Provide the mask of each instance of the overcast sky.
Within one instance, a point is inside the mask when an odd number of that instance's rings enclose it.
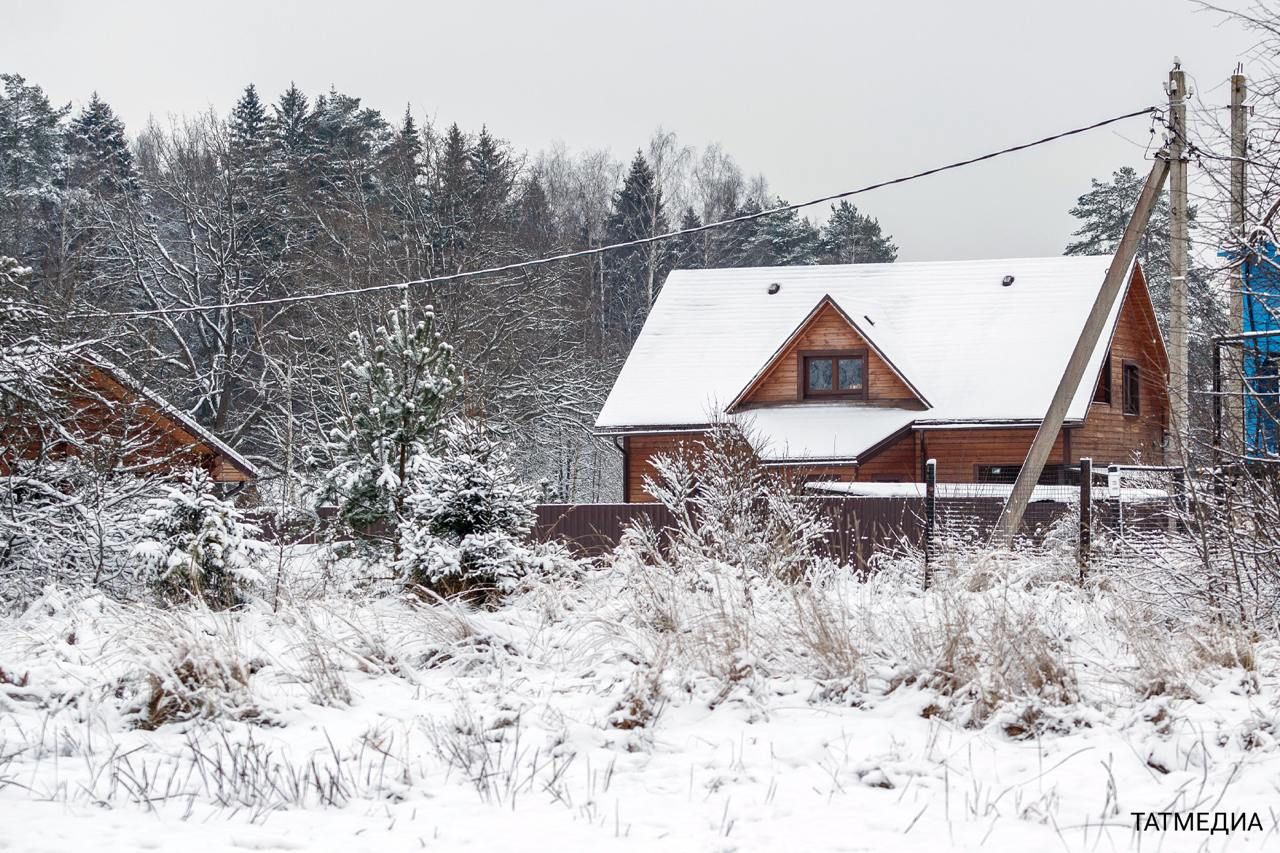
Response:
[[[475,130],[482,124],[530,153],[561,139],[572,148],[608,148],[624,160],[661,124],[691,145],[720,141],[748,172],[766,174],[773,191],[795,202],[1025,141],[1165,100],[1162,86],[1175,54],[1209,101],[1227,102],[1226,78],[1252,42],[1247,34],[1182,0],[871,0],[758,2],[493,0],[486,2],[205,2],[3,2],[0,67],[42,85],[55,101],[82,104],[96,89],[136,131],[150,117],[228,108],[249,81],[271,100],[293,80],[310,95],[335,86],[396,118],[410,102],[417,115]],[[1059,254],[1074,227],[1066,212],[1090,180],[1125,164],[1141,167],[1150,123],[1137,119],[1092,134],[856,199],[898,239],[904,260]]]

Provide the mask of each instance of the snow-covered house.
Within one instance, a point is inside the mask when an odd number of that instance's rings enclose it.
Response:
[[[814,480],[916,482],[927,458],[937,458],[939,480],[953,482],[1012,482],[1047,407],[1113,258],[1097,256],[910,263],[675,271],[669,276],[595,424],[599,433],[615,436],[624,455],[624,500],[646,501],[645,483],[654,455],[671,451],[723,419],[741,424],[760,458]],[[1074,398],[1041,482],[1067,482],[1078,459],[1087,456],[1097,465],[1134,462],[1163,463],[1167,424],[1167,356],[1142,271],[1135,263],[1109,315],[1107,325]]]
[[[38,418],[17,416],[5,420],[0,472],[5,475],[13,466],[8,454],[22,458],[79,456],[90,446],[111,454],[117,467],[134,470],[186,470],[192,467],[204,468],[217,484],[248,484],[259,478],[259,471],[251,462],[191,417],[118,367],[97,355],[79,354],[64,366],[53,370],[50,360],[37,356],[29,360],[29,370],[48,374],[45,381],[63,401],[59,413],[68,420],[52,428],[42,425]]]

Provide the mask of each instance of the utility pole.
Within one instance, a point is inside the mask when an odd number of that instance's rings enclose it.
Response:
[[[1247,83],[1241,63],[1231,78],[1231,98],[1230,231],[1227,248],[1242,253],[1248,249],[1245,222],[1247,139]],[[1236,458],[1243,454],[1243,411],[1241,346],[1228,347],[1226,366],[1228,374],[1223,401],[1225,428],[1222,438],[1223,448],[1229,457]],[[1243,331],[1243,287],[1247,286],[1247,280],[1242,276],[1230,289],[1228,335],[1240,335]]]
[[[1187,216],[1186,93],[1185,75],[1177,59],[1169,75],[1168,90],[1171,137],[1169,141],[1170,223],[1170,293],[1169,334],[1171,425],[1175,449],[1181,457],[1185,450],[1190,411],[1188,389],[1188,292],[1187,279],[1188,231]]]
[[[1087,318],[1047,411],[1036,434],[993,534],[993,542],[1009,546],[1018,530],[1027,505],[1063,424],[1068,409],[1099,341],[1109,313],[1123,289],[1137,250],[1138,243],[1148,224],[1150,216],[1170,170],[1170,154],[1163,150],[1157,153],[1150,172]]]

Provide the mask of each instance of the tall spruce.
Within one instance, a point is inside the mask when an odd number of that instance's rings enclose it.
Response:
[[[672,261],[670,247],[661,242],[653,242],[611,252],[605,259],[609,302],[607,306],[627,348],[634,341]],[[653,236],[670,230],[660,189],[654,172],[642,152],[637,151],[621,189],[615,194],[605,230],[606,242],[610,244],[625,243]]]
[[[67,183],[70,188],[87,192],[91,197],[112,198],[138,195],[139,183],[133,155],[126,138],[124,124],[115,114],[111,107],[94,92],[90,101],[71,121],[66,134],[67,168]]]
[[[60,176],[63,166],[63,121],[70,111],[70,107],[54,108],[42,88],[15,74],[0,74],[0,241],[0,248],[31,263],[40,279],[48,260],[53,263],[58,242],[55,234],[62,202]]]

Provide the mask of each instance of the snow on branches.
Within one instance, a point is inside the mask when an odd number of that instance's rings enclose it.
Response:
[[[258,567],[261,546],[251,538],[256,529],[244,522],[236,505],[216,495],[214,483],[206,472],[194,468],[182,486],[170,488],[166,496],[153,499],[140,521],[142,539],[133,551],[152,572],[152,587],[162,599],[172,602],[197,599],[214,608],[227,608],[243,603],[248,590],[263,581]]]

